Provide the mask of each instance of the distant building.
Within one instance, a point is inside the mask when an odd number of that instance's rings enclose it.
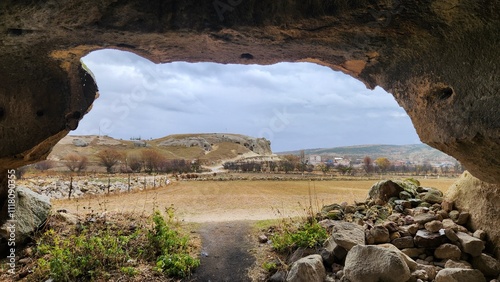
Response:
[[[323,158],[319,155],[309,155],[309,164],[316,165],[320,163],[321,163],[322,159]]]

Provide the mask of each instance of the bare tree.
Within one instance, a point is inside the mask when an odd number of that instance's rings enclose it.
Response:
[[[97,153],[97,157],[99,158],[99,163],[106,168],[107,173],[112,173],[113,171],[113,166],[117,164],[122,158],[122,156],[117,150],[113,149],[106,149],[102,150]]]
[[[161,155],[157,150],[151,149],[146,149],[141,152],[142,161],[144,166],[144,170],[149,173],[160,170],[164,163],[164,156]]]
[[[372,159],[368,156],[365,156],[363,160],[363,167],[366,173],[371,173],[373,169]]]
[[[88,162],[88,161],[87,157],[76,153],[70,153],[64,157],[65,162],[64,163],[65,165],[70,171],[75,172],[79,172],[85,170],[87,166]]]
[[[132,153],[127,156],[127,163],[130,168],[133,172],[140,172],[143,166],[143,163],[140,156],[136,154],[132,154]]]

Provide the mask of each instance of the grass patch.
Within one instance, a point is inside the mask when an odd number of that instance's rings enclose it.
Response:
[[[122,281],[127,281],[126,277],[142,276],[144,271],[149,272],[146,276],[161,276],[175,278],[181,278],[188,277],[195,268],[199,266],[199,259],[192,255],[193,252],[189,237],[181,234],[179,225],[174,218],[174,211],[171,207],[166,210],[165,218],[157,209],[149,219],[138,222],[130,217],[122,216],[121,220],[115,220],[111,217],[104,217],[92,222],[88,221],[68,229],[58,228],[48,228],[36,241],[35,255],[37,259],[34,273],[29,276],[29,281],[44,281],[50,279],[57,281],[105,281],[113,278]]]

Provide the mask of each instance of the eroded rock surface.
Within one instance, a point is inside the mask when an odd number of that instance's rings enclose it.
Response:
[[[408,113],[422,141],[455,157],[475,176],[488,183],[500,183],[500,119],[498,105],[500,89],[498,59],[500,55],[500,4],[496,1],[479,2],[472,0],[457,2],[452,0],[422,1],[266,1],[262,0],[240,1],[186,0],[155,1],[125,0],[20,1],[6,0],[0,6],[0,170],[19,166],[45,158],[53,145],[77,125],[96,97],[97,87],[93,78],[80,64],[80,58],[91,51],[103,48],[128,50],[158,63],[175,61],[250,64],[270,64],[285,61],[294,62],[305,61],[318,63],[349,74],[373,88],[378,85],[391,92]],[[7,188],[3,185],[0,194]]]

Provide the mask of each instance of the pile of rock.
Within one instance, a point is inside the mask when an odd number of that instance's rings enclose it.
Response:
[[[323,248],[312,252],[299,249],[293,256],[296,261],[288,261],[292,264],[285,281],[349,281],[353,282],[400,281],[434,281],[438,282],[453,281],[500,281],[500,262],[484,252],[487,234],[481,230],[469,231],[465,226],[469,217],[468,212],[461,212],[453,209],[453,203],[443,200],[443,193],[437,189],[422,187],[416,180],[395,181],[387,180],[379,182],[372,187],[367,200],[350,205],[346,203],[330,205],[323,208],[321,215],[324,219],[319,223],[331,232],[331,236],[325,243]],[[284,273],[276,273],[269,281],[284,281]]]

